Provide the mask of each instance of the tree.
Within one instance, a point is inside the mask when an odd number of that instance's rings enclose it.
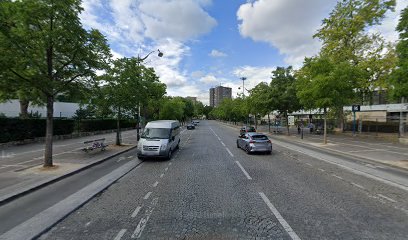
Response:
[[[35,90],[40,94],[39,98],[47,107],[46,136],[44,158],[44,166],[49,167],[53,165],[52,152],[53,122],[54,101],[57,95],[70,89],[89,84],[94,78],[96,69],[103,69],[107,60],[110,56],[110,50],[103,35],[98,31],[94,29],[87,31],[83,28],[79,18],[82,9],[80,0],[56,1],[52,0],[27,0],[23,1],[1,1],[0,6],[0,44],[2,52],[0,56],[0,69],[8,75],[13,74],[16,78],[16,82]]]
[[[108,107],[114,111],[117,121],[116,145],[121,145],[120,130],[120,122],[121,118],[124,113],[130,113],[134,116],[138,109],[137,107],[141,104],[147,104],[150,98],[158,97],[162,94],[163,86],[153,69],[144,67],[143,65],[140,65],[137,58],[123,58],[112,61],[112,66],[108,69],[105,74],[100,77],[100,89],[98,97],[96,100],[96,104],[104,108]]]
[[[160,119],[175,120],[177,120],[182,121],[184,114],[185,103],[184,102],[181,98],[172,98],[168,97],[164,102],[162,109],[160,112]]]
[[[263,118],[263,116],[268,115],[269,122],[270,124],[269,114],[271,111],[271,92],[268,84],[264,82],[261,82],[252,89],[250,91],[250,95],[247,99],[249,100],[250,108],[255,115],[256,117],[259,113]],[[257,121],[255,121],[255,127],[257,127]]]
[[[271,102],[266,105],[271,106],[273,110],[276,110],[285,117],[287,123],[288,121],[288,114],[295,111],[302,109],[297,95],[296,86],[296,80],[294,76],[293,70],[291,66],[287,67],[277,67],[272,73],[272,80],[270,84],[270,98]],[[287,132],[289,135],[289,127],[287,124]]]
[[[305,60],[304,65],[297,73],[297,79],[296,83],[297,93],[301,105],[303,105],[305,109],[324,109],[324,143],[327,144],[327,134],[326,125],[327,127],[326,114],[328,109],[337,109],[349,104],[354,99],[354,91],[353,91],[355,84],[353,80],[355,75],[354,71],[358,71],[358,68],[352,66],[344,62],[340,64],[335,63],[329,58],[322,56],[311,58]]]
[[[400,19],[396,29],[399,33],[399,41],[396,48],[396,52],[398,57],[397,67],[392,74],[390,79],[391,91],[391,96],[395,99],[400,99],[402,105],[408,97],[408,6],[402,10]],[[403,116],[401,111],[400,116],[400,136],[404,135],[404,128],[402,120]]]

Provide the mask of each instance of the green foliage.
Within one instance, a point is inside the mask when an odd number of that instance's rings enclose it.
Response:
[[[314,36],[320,39],[324,44],[318,57],[327,58],[332,62],[345,67],[352,72],[341,71],[337,68],[333,68],[337,75],[343,73],[342,80],[347,76],[352,76],[355,83],[354,88],[361,94],[361,99],[378,87],[384,88],[387,87],[386,80],[395,66],[396,60],[392,45],[386,43],[384,39],[378,34],[372,34],[366,31],[367,27],[380,24],[384,16],[387,11],[393,11],[395,7],[395,0],[381,0],[377,1],[365,0],[344,0],[338,2],[335,8],[331,13],[329,17],[323,20],[323,25]],[[329,72],[326,74],[333,74],[333,72]]]
[[[396,50],[398,58],[397,67],[393,73],[390,84],[392,85],[392,89],[391,94],[394,99],[399,99],[403,97],[408,98],[408,6],[402,10],[400,19],[396,30],[399,32],[399,41],[397,45]]]
[[[292,67],[290,66],[286,68],[284,67],[277,67],[275,71],[272,72],[272,80],[270,84],[270,95],[271,101],[270,105],[272,109],[278,111],[286,116],[288,113],[296,111],[301,108],[298,98],[296,94],[296,84],[295,86],[296,81],[294,76]]]
[[[303,105],[305,109],[317,109],[338,108],[351,103],[354,97],[354,90],[355,83],[353,80],[358,71],[357,67],[353,68],[353,66],[345,63],[337,64],[331,61],[331,59],[323,57],[316,57],[314,58],[306,59],[303,68],[297,72],[297,82],[296,84],[297,92],[301,105]]]
[[[176,98],[169,98],[165,99],[162,107],[160,111],[160,119],[165,120],[163,119],[172,120],[177,120],[181,121],[184,119],[184,115],[185,103],[182,98],[178,97]]]

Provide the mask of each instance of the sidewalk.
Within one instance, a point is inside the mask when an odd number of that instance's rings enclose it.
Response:
[[[368,162],[368,166],[375,167],[375,163],[379,163],[395,167],[406,170],[408,170],[408,149],[407,145],[402,144],[390,141],[382,140],[378,138],[364,136],[360,137],[359,136],[355,137],[349,134],[328,134],[328,143],[323,145],[323,135],[308,134],[304,134],[302,139],[301,134],[297,134],[297,129],[290,129],[290,136],[286,135],[286,130],[279,134],[273,133],[273,129],[271,129],[272,133],[268,133],[267,125],[266,128],[260,127],[259,126],[258,131],[266,133],[274,139],[295,143],[312,148],[318,149],[323,151],[332,152],[342,155],[345,155]],[[241,127],[239,126],[227,124],[238,129]]]
[[[115,146],[113,140],[116,133],[106,134],[102,136],[95,136],[64,140],[54,141],[54,149],[53,160],[55,167],[50,169],[43,169],[42,162],[43,144],[29,144],[22,147],[13,147],[3,148],[2,151],[14,153],[0,158],[0,169],[2,170],[0,173],[0,205],[27,193],[69,176],[135,148],[137,143],[135,131],[127,131],[122,133],[122,142],[123,146]],[[97,149],[87,153],[81,150],[83,147],[83,142],[92,138],[99,138],[104,137],[109,145],[104,152]],[[32,158],[36,155],[41,154],[41,157]],[[32,162],[27,166],[28,162]]]

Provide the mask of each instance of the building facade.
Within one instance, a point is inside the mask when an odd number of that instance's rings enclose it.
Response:
[[[215,107],[219,106],[219,105],[223,100],[224,99],[228,98],[231,99],[232,97],[232,88],[220,86],[213,88],[210,89],[210,106]]]

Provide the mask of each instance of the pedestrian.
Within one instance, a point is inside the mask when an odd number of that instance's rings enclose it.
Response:
[[[297,127],[298,132],[298,136],[301,132],[300,124],[298,124],[298,129]]]

